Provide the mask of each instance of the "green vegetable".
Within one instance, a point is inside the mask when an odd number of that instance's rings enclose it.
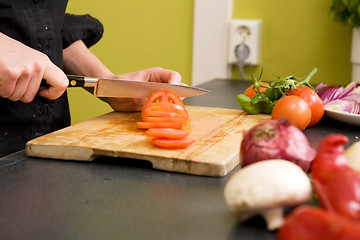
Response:
[[[330,12],[334,21],[337,22],[341,23],[346,24],[352,27],[359,27],[360,25],[360,0],[333,0],[330,8]]]
[[[252,99],[243,94],[240,94],[236,96],[237,101],[241,108],[242,109],[246,112],[252,114],[256,114],[260,112],[261,106],[258,106],[258,104],[252,103]]]
[[[298,78],[293,76],[289,76],[284,78],[280,78],[277,80],[269,84],[268,86],[261,83],[262,70],[258,79],[256,79],[252,74],[253,82],[253,88],[256,93],[252,98],[247,97],[243,93],[236,96],[237,101],[242,110],[250,114],[265,113],[271,113],[276,101],[285,96],[287,92],[293,88],[294,90],[298,86],[304,85],[313,88],[310,83],[310,80],[315,73],[317,72],[317,68],[314,68],[306,78],[302,80]],[[262,87],[267,88],[263,94],[260,90],[261,86]]]

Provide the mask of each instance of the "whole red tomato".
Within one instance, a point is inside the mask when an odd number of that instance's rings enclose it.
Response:
[[[278,100],[275,104],[271,114],[272,119],[278,120],[283,117],[287,118],[289,121],[301,130],[305,129],[309,125],[311,118],[311,111],[309,106],[307,102],[298,96],[294,95],[288,95]]]
[[[246,96],[251,98],[252,97],[255,95],[257,90],[253,89],[253,85],[252,85],[246,89],[243,94],[246,95]],[[264,87],[260,87],[260,90],[263,94],[267,88]],[[267,85],[268,87],[269,83],[264,82],[260,82],[264,85]]]
[[[311,88],[307,86],[298,86],[297,89],[291,89],[288,93],[288,95],[295,95],[300,97],[308,103],[310,107],[311,111],[311,118],[310,122],[308,126],[310,127],[314,125],[319,122],[324,114],[324,104],[322,100],[316,92]]]

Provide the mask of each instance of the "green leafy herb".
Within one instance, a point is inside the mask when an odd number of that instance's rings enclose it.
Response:
[[[337,22],[341,23],[346,24],[352,27],[359,27],[360,25],[360,0],[333,0],[330,8],[330,12],[334,21]]]
[[[253,90],[257,93],[251,98],[250,98],[243,94],[240,94],[236,96],[237,101],[242,110],[250,114],[265,113],[271,113],[274,106],[277,100],[287,95],[285,94],[292,89],[296,89],[296,87],[304,85],[313,88],[310,83],[310,79],[316,74],[318,68],[314,68],[305,79],[302,80],[298,78],[293,76],[289,76],[284,78],[279,78],[275,81],[270,83],[269,86],[265,85],[261,82],[262,70],[261,71],[259,78],[255,78],[252,74],[253,84]],[[266,88],[265,92],[263,94],[260,89],[261,87]]]

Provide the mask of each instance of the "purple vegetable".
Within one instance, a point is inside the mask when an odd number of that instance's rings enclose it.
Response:
[[[311,163],[315,156],[316,152],[310,145],[307,138],[302,131],[293,125],[287,120],[283,118],[279,120],[267,120],[251,128],[248,132],[244,131],[240,150],[241,162],[242,167],[259,161],[273,159],[283,159],[294,163],[302,168],[306,172],[308,171]]]
[[[359,103],[355,101],[351,100],[336,99],[326,104],[326,108],[328,109],[345,112],[353,114],[358,114],[359,112]]]
[[[357,87],[357,82],[352,82],[345,87],[336,87],[329,85],[320,83],[316,88],[318,94],[325,104],[325,108],[340,111],[346,112],[354,114],[359,114],[360,94],[352,91]]]

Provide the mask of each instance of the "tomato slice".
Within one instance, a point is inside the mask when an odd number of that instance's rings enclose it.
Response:
[[[143,129],[164,128],[168,128],[179,129],[183,126],[180,123],[176,122],[137,122],[138,129],[139,128]]]
[[[179,123],[182,127],[186,125],[187,121],[188,120],[184,118],[166,117],[144,117],[143,120],[145,122],[175,122]]]
[[[171,91],[167,90],[158,90],[150,95],[147,100],[144,104],[143,109],[145,109],[152,104],[157,102],[166,103],[173,103],[177,105],[184,106],[184,105],[181,99],[178,95]]]
[[[147,133],[151,136],[156,137],[154,138],[159,138],[176,139],[182,139],[188,136],[189,134],[190,133],[186,131],[181,129],[163,128],[155,128],[153,129],[148,129]]]
[[[185,108],[186,107],[178,105],[166,103],[155,103],[150,105],[145,108],[143,108],[142,115],[142,117],[147,116],[156,116],[160,114],[159,112],[161,112],[163,115],[166,111],[166,113],[169,113],[169,115],[178,115],[188,118],[188,113]]]
[[[173,139],[159,138],[155,138],[151,140],[154,145],[161,148],[172,149],[184,149],[186,148],[195,142],[194,140],[188,137],[181,139]]]
[[[142,119],[143,117],[152,116],[173,117],[182,117],[188,119],[188,112],[184,109],[186,108],[177,105],[177,106],[182,108],[183,109],[176,108],[172,106],[160,106],[162,107],[156,106],[150,105],[150,106],[143,110],[142,113]]]

